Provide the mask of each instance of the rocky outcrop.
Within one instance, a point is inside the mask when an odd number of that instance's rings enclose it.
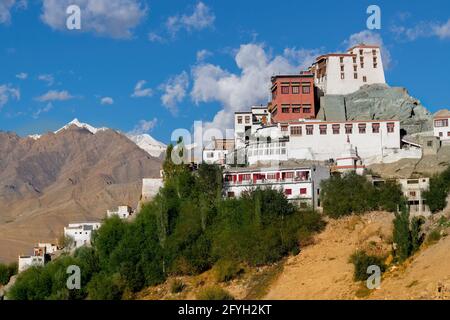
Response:
[[[408,92],[405,88],[395,87],[390,87],[386,85],[378,84],[364,86],[359,90],[349,95],[329,96],[321,97],[321,109],[318,115],[321,119],[331,121],[342,121],[345,116],[345,120],[381,120],[392,119],[401,121],[401,127],[409,134],[431,130],[432,128],[432,114],[422,105],[420,101],[410,96]]]

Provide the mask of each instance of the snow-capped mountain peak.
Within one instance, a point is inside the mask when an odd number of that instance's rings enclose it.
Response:
[[[56,131],[55,130],[55,134],[67,129],[74,125],[80,128],[83,128],[89,131],[94,134],[98,133],[97,132],[106,130],[108,129],[104,127],[100,128],[96,128],[86,123],[83,123],[81,122],[76,118],[63,127]]]
[[[139,147],[145,151],[149,154],[154,157],[160,157],[162,153],[166,150],[167,146],[161,142],[158,141],[148,134],[140,134],[138,135],[128,135],[128,138],[134,142]]]

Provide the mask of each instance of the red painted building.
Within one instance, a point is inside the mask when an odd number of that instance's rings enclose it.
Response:
[[[284,122],[297,121],[300,119],[314,119],[316,115],[316,109],[314,83],[314,75],[308,72],[304,72],[297,75],[280,75],[272,77],[272,85],[271,89],[272,95],[272,99],[269,105],[269,111],[272,117],[272,122]]]

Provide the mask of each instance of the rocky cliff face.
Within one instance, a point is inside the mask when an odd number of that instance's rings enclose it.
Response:
[[[122,204],[136,206],[141,193],[142,179],[159,177],[161,160],[151,156],[137,146],[125,136],[113,130],[105,129],[94,133],[83,127],[72,125],[55,133],[50,133],[37,138],[21,138],[12,133],[0,133],[0,260],[13,260],[21,253],[28,253],[36,241],[53,241],[62,234],[63,226],[70,222],[84,220],[98,220],[104,217],[106,210]]]
[[[432,130],[432,114],[416,99],[410,96],[406,89],[397,87],[390,87],[386,85],[366,85],[356,92],[348,95],[337,96],[326,96],[321,98],[321,109],[318,116],[322,119],[330,121],[353,120],[382,120],[391,119],[400,120],[402,128],[409,134]]]

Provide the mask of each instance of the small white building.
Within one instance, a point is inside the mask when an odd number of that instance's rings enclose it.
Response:
[[[97,222],[85,222],[83,223],[76,223],[70,224],[64,228],[64,236],[73,239],[74,244],[72,245],[77,248],[84,246],[91,246],[92,233],[100,228],[101,223]]]
[[[51,255],[55,254],[59,249],[58,245],[50,243],[38,243],[36,247],[39,248],[43,248],[45,249],[45,253]]]
[[[314,73],[315,80],[315,84],[325,95],[343,95],[352,93],[360,89],[363,85],[376,84],[386,84],[380,47],[376,45],[370,45],[360,44],[347,50],[347,53],[332,53],[323,55],[318,57],[315,62],[310,68],[310,72]]]
[[[293,167],[253,168],[237,168],[224,171],[224,191],[225,197],[232,198],[241,196],[243,192],[249,191],[258,187],[282,190],[288,199],[297,203],[302,207],[310,206],[316,208],[321,207],[319,198],[320,192],[320,184],[322,180],[328,179],[330,175],[327,167],[319,165],[314,165],[310,166],[300,167],[291,166]]]
[[[107,210],[107,218],[110,218],[116,216],[120,218],[121,219],[125,220],[131,217],[133,214],[134,213],[131,207],[129,206],[119,206],[117,209],[113,210]]]
[[[249,142],[247,153],[247,159],[250,166],[259,162],[272,161],[303,160],[324,161],[335,160],[348,150],[348,142],[352,145],[357,156],[367,165],[372,163],[391,162],[410,157],[421,158],[421,150],[411,155],[401,149],[400,132],[400,122],[396,120],[378,120],[335,122],[329,122],[317,120],[304,120],[297,122],[293,122],[266,127],[258,130],[253,141]]]
[[[433,130],[434,136],[439,137],[440,141],[445,141],[450,140],[450,128],[449,124],[450,116],[450,111],[445,109],[437,112],[434,117],[433,122]]]
[[[31,267],[43,267],[45,264],[45,258],[44,256],[24,255],[20,255],[18,259],[18,273],[20,273],[26,270]]]
[[[271,120],[271,115],[269,111],[267,106],[252,106],[251,111],[243,112],[236,112],[234,124],[235,124],[235,149],[238,150],[245,147],[246,143],[248,143],[250,139],[250,136],[256,132],[256,130],[266,125],[270,124]]]
[[[403,193],[407,200],[410,210],[410,215],[422,215],[427,216],[431,213],[427,204],[423,197],[423,192],[429,190],[429,178],[425,177],[420,178],[408,179],[398,179],[398,183],[401,185]]]

